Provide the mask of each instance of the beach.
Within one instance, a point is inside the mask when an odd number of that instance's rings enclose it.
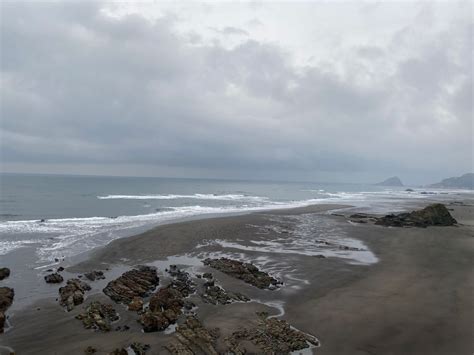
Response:
[[[93,290],[86,292],[84,303],[66,313],[54,297],[43,298],[7,312],[9,323],[5,333],[0,336],[1,354],[8,353],[7,346],[19,354],[84,354],[86,347],[93,347],[97,354],[108,354],[118,348],[126,348],[133,342],[150,344],[147,354],[167,354],[166,346],[175,338],[174,327],[158,332],[144,333],[135,312],[129,311],[124,305],[116,304],[101,292],[107,283],[136,266],[145,264],[157,267],[161,285],[166,285],[170,278],[166,272],[172,264],[187,272],[198,286],[202,284],[201,274],[211,271],[217,283],[225,290],[244,294],[251,301],[217,305],[206,303],[194,293],[189,298],[196,306],[193,310],[205,328],[220,328],[215,347],[219,353],[225,353],[225,338],[244,325],[250,327],[258,322],[257,312],[267,312],[269,316],[286,321],[299,331],[317,338],[321,345],[294,352],[307,354],[472,354],[474,306],[472,302],[474,274],[472,259],[474,252],[474,207],[472,199],[459,203],[444,202],[459,225],[445,227],[411,228],[390,228],[369,223],[354,223],[348,216],[355,211],[346,205],[324,204],[292,209],[267,211],[241,215],[187,221],[159,226],[136,236],[118,239],[94,251],[86,260],[66,268],[63,274],[69,278],[95,270],[103,270],[106,279],[89,282]],[[203,264],[204,259],[222,257],[251,263],[283,283],[275,289],[260,289]],[[113,304],[120,317],[110,332],[99,332],[87,329],[75,317],[94,300]],[[250,343],[247,353],[260,353]],[[60,285],[51,285],[51,294],[56,293]],[[429,201],[417,201],[418,207],[424,207]]]

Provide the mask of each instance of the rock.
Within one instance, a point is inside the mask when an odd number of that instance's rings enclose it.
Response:
[[[424,228],[428,226],[450,226],[456,224],[457,222],[451,215],[446,207],[442,204],[437,203],[427,206],[426,208],[408,213],[394,214],[387,215],[378,219],[375,224],[379,225],[397,227],[420,227]]]
[[[58,273],[54,273],[44,276],[46,283],[62,283],[64,280],[62,276]]]
[[[281,282],[264,272],[260,271],[257,267],[250,263],[245,263],[223,257],[219,259],[205,259],[203,263],[207,265],[231,276],[244,281],[245,282],[262,289],[272,289],[281,284]]]
[[[135,355],[145,355],[148,350],[150,349],[150,345],[148,344],[142,344],[138,342],[135,342],[130,345],[130,348],[134,351]]]
[[[119,317],[117,313],[111,304],[103,304],[97,301],[96,301],[87,306],[85,312],[82,313],[76,316],[76,318],[82,321],[84,328],[89,329],[93,329],[98,331],[107,332],[111,330],[110,323],[119,319]]]
[[[103,292],[113,300],[118,303],[128,304],[136,297],[144,297],[148,296],[150,292],[154,290],[159,283],[159,279],[156,270],[156,268],[148,266],[141,266],[137,268],[126,272],[118,278],[108,283]]]
[[[59,301],[62,306],[66,307],[67,311],[70,311],[76,306],[83,303],[84,299],[84,293],[92,288],[88,284],[78,279],[68,279],[66,286],[59,288],[60,299]]]
[[[57,270],[57,272],[61,272],[65,270],[64,267],[60,266]]]
[[[91,346],[88,346],[84,351],[85,354],[88,355],[93,354],[97,352],[97,350]]]
[[[134,297],[130,303],[128,305],[128,309],[129,311],[138,312],[142,311],[144,302],[143,301],[140,297]]]
[[[207,272],[203,274],[202,277],[206,279],[212,279],[213,277],[212,273]]]
[[[468,173],[458,177],[453,177],[445,179],[440,182],[435,184],[429,185],[429,187],[444,188],[466,189],[470,189],[470,190],[474,189],[474,173]]]
[[[410,188],[405,189],[406,192],[414,192],[414,190]]]
[[[151,298],[149,304],[149,309],[153,312],[159,312],[164,311],[169,309],[174,311],[177,315],[181,313],[181,308],[184,306],[183,295],[179,290],[174,289],[170,287],[166,287],[158,290]]]
[[[14,291],[12,288],[6,287],[0,287],[0,334],[3,333],[6,319],[5,313],[8,308],[12,305],[14,297]]]
[[[4,268],[0,268],[0,280],[2,280],[9,277],[10,275],[10,269],[5,267]]]
[[[170,324],[169,320],[165,316],[162,312],[155,312],[147,311],[142,314],[140,321],[143,327],[143,332],[153,332],[165,330]]]
[[[203,326],[196,316],[191,316],[187,317],[184,323],[177,327],[174,338],[169,344],[165,345],[166,349],[173,355],[202,354],[201,353],[212,355],[219,355],[215,347],[218,334],[217,330],[208,330]]]
[[[128,353],[126,349],[122,348],[118,349],[116,349],[113,351],[108,354],[110,355],[128,355]]]
[[[256,328],[244,328],[235,332],[224,340],[230,349],[238,349],[238,351],[231,351],[234,353],[245,353],[244,342],[250,341],[261,350],[261,353],[276,354],[288,354],[292,352],[304,349],[309,348],[310,344],[314,346],[319,346],[319,341],[314,337],[297,330],[290,326],[288,322],[274,318],[268,318],[268,313],[262,312],[258,314],[260,318]]]
[[[85,273],[84,275],[88,280],[93,281],[101,279],[105,279],[105,277],[102,271],[92,271],[88,273]]]
[[[205,290],[203,294],[201,294],[201,298],[202,298],[204,302],[216,305],[221,304],[223,305],[232,303],[237,301],[246,302],[250,301],[250,299],[244,295],[240,293],[234,293],[228,292],[221,287],[213,284],[208,286],[206,282],[204,285]]]
[[[375,184],[375,185],[380,186],[393,186],[402,187],[403,185],[401,181],[398,177],[394,176],[383,181]]]

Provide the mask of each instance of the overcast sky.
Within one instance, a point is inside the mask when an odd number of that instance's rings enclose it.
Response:
[[[473,170],[472,66],[473,54],[472,2],[311,2],[140,2],[129,4],[90,2],[5,2],[1,3],[1,171],[58,173],[331,181],[375,181],[396,174],[408,183],[424,184]]]

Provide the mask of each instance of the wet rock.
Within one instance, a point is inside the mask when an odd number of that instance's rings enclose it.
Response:
[[[143,332],[153,332],[165,330],[170,324],[169,320],[165,316],[162,312],[155,312],[147,311],[142,314],[140,321],[143,327]]]
[[[245,342],[250,341],[261,350],[261,353],[270,354],[288,354],[292,352],[308,348],[311,346],[319,346],[319,341],[314,337],[292,328],[288,322],[274,318],[268,318],[268,313],[262,312],[258,314],[260,319],[256,328],[244,328],[235,332],[224,340],[229,349],[238,349],[233,353],[245,353]]]
[[[70,311],[76,306],[83,303],[84,299],[84,293],[92,288],[88,284],[78,279],[68,279],[66,286],[60,288],[59,291],[60,297],[59,301],[62,306],[66,307],[67,311]]]
[[[61,272],[65,270],[64,267],[60,266],[57,270],[57,272]]]
[[[266,273],[261,271],[254,265],[250,263],[245,263],[223,257],[219,259],[205,259],[204,264],[216,269],[231,276],[244,281],[245,282],[262,289],[273,289],[282,283]]]
[[[321,258],[322,259],[326,258],[326,256],[322,254],[318,254],[313,256],[316,258]]]
[[[93,354],[97,352],[97,349],[93,348],[95,347],[89,346],[84,350],[85,355],[86,354],[87,355]]]
[[[95,271],[95,270],[88,273],[85,273],[84,275],[88,280],[93,281],[101,279],[105,279],[105,277],[102,271]]]
[[[177,327],[173,340],[164,347],[173,355],[203,354],[217,355],[218,353],[216,349],[216,341],[218,337],[218,330],[208,330],[203,326],[196,316],[188,316],[183,324]]]
[[[0,334],[3,333],[6,319],[6,315],[5,314],[6,310],[10,307],[13,302],[14,296],[14,291],[12,288],[6,287],[0,287]]]
[[[387,215],[378,219],[375,224],[379,225],[397,227],[420,227],[424,228],[430,226],[450,226],[456,224],[457,222],[451,215],[446,207],[440,203],[427,206],[426,208],[408,213],[393,214]]]
[[[181,314],[181,309],[184,305],[183,294],[179,290],[168,287],[158,290],[151,298],[149,304],[149,309],[153,312],[164,312],[168,310],[173,311],[176,318],[169,319],[172,322],[176,321],[178,315]]]
[[[103,304],[97,301],[96,301],[87,306],[85,312],[82,313],[76,316],[76,318],[82,321],[84,328],[89,329],[93,329],[98,331],[107,332],[111,330],[110,323],[119,319],[119,317],[116,311],[111,304]]]
[[[138,312],[142,311],[144,303],[142,299],[139,297],[134,297],[130,303],[128,305],[128,309],[129,311]]]
[[[156,270],[156,268],[147,266],[141,266],[137,268],[126,272],[118,278],[108,283],[103,292],[113,300],[118,303],[128,304],[136,297],[146,297],[150,292],[154,290],[159,283],[159,279]]]
[[[203,274],[202,277],[206,279],[212,279],[213,277],[212,273],[207,272]]]
[[[62,276],[58,273],[54,273],[44,276],[44,281],[45,279],[46,283],[62,283],[64,280]]]
[[[204,284],[205,289],[203,294],[201,294],[201,298],[202,298],[204,302],[216,305],[220,304],[223,305],[238,301],[243,302],[247,302],[251,300],[244,295],[240,293],[236,293],[228,292],[221,287],[213,284],[209,286],[207,284]]]
[[[113,351],[108,354],[110,355],[128,355],[128,353],[126,349],[122,348],[118,349],[116,349]]]
[[[148,350],[150,349],[150,345],[148,344],[142,344],[138,342],[135,342],[130,345],[130,348],[134,351],[135,355],[145,355]]]
[[[2,280],[9,277],[10,275],[10,269],[5,267],[4,268],[0,268],[0,280]]]

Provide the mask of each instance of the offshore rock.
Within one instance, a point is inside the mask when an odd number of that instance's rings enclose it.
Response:
[[[262,289],[274,289],[282,283],[267,273],[261,271],[254,265],[250,263],[245,263],[235,260],[223,257],[219,259],[205,259],[202,263],[231,276],[244,281],[245,282]]]
[[[60,299],[59,301],[62,306],[66,307],[67,311],[70,311],[76,306],[83,303],[84,299],[84,293],[92,288],[88,284],[78,279],[68,279],[66,286],[59,288]]]
[[[379,225],[397,227],[420,227],[424,228],[430,226],[450,226],[456,224],[457,222],[451,215],[446,207],[442,204],[437,203],[427,206],[426,208],[408,213],[394,214],[387,215],[378,219],[375,224]]]
[[[156,268],[148,266],[141,266],[137,268],[126,272],[118,278],[108,283],[103,292],[113,300],[118,303],[128,304],[136,297],[145,297],[156,288],[159,283],[159,279],[156,270]]]
[[[89,329],[93,329],[98,331],[107,332],[111,330],[110,323],[119,319],[119,317],[116,311],[111,304],[103,304],[97,301],[96,301],[87,306],[85,312],[81,313],[75,317],[83,322],[84,328]]]
[[[6,319],[6,315],[5,314],[6,310],[10,307],[13,302],[14,296],[14,291],[12,288],[6,287],[0,287],[0,334],[3,333]]]

